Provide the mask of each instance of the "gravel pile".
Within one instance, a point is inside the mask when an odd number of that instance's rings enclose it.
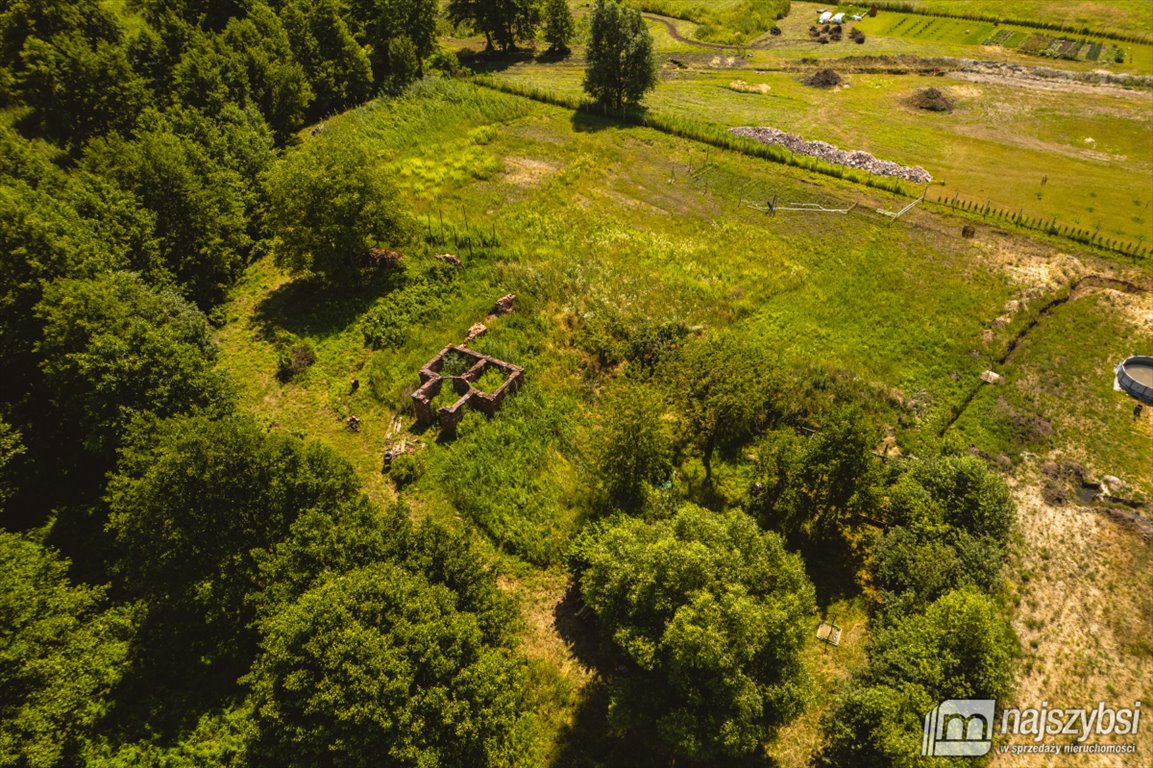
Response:
[[[815,157],[830,163],[842,165],[867,171],[875,175],[900,178],[915,183],[929,183],[933,177],[924,169],[918,166],[908,167],[889,161],[881,160],[866,152],[858,150],[845,151],[823,141],[808,141],[799,136],[771,127],[738,127],[729,129],[730,133],[759,141],[766,144],[783,146],[795,153]]]

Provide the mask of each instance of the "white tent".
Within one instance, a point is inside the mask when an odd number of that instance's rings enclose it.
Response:
[[[832,23],[837,24],[842,24],[844,21],[845,13],[837,13],[831,18]]]
[[[820,15],[818,19],[818,24],[824,24],[828,22],[832,18],[833,14],[828,11],[826,11]]]

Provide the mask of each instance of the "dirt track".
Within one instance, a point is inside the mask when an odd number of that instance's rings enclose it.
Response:
[[[711,50],[734,52],[756,49],[765,49],[781,45],[796,45],[798,41],[776,40],[767,32],[751,41],[748,45],[742,46],[725,45],[705,42],[685,37],[680,33],[675,23],[677,19],[650,13],[642,13],[643,18],[663,24],[673,38],[679,42]]]

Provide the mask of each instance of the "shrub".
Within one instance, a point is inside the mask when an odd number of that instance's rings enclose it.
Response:
[[[303,342],[282,349],[279,354],[278,369],[278,378],[283,382],[293,380],[302,374],[315,363],[317,358],[313,347],[307,342]]]
[[[401,287],[392,291],[377,301],[361,319],[360,324],[366,343],[374,348],[397,347],[404,343],[411,325],[433,313],[441,304],[443,298],[454,290],[452,284],[455,268],[438,266],[412,277]]]
[[[392,460],[389,469],[389,474],[399,490],[415,481],[419,475],[419,465],[414,455],[407,453],[401,453]]]
[[[427,62],[428,71],[432,74],[441,74],[451,76],[460,75],[462,68],[456,52],[448,49],[440,48],[431,55]]]

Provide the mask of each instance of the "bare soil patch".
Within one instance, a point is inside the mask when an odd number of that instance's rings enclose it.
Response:
[[[507,170],[503,179],[508,183],[519,186],[528,187],[537,186],[546,178],[557,171],[556,167],[540,160],[527,157],[512,156],[504,158]]]
[[[1148,700],[1153,670],[1153,545],[1128,523],[1108,510],[1068,504],[1056,505],[1045,500],[1045,482],[1034,465],[1026,465],[1011,483],[1018,506],[1019,536],[1013,547],[1010,566],[1010,594],[1017,606],[1013,621],[1021,646],[1013,700],[1020,706],[1038,706],[1045,700],[1053,707],[1091,707],[1104,700],[1107,706],[1132,707],[1136,700]],[[1136,755],[1096,755],[1082,764],[1114,768],[1145,766],[1153,748],[1153,729],[1140,729]],[[995,755],[992,766],[1059,766],[1068,764],[1068,756]]]

